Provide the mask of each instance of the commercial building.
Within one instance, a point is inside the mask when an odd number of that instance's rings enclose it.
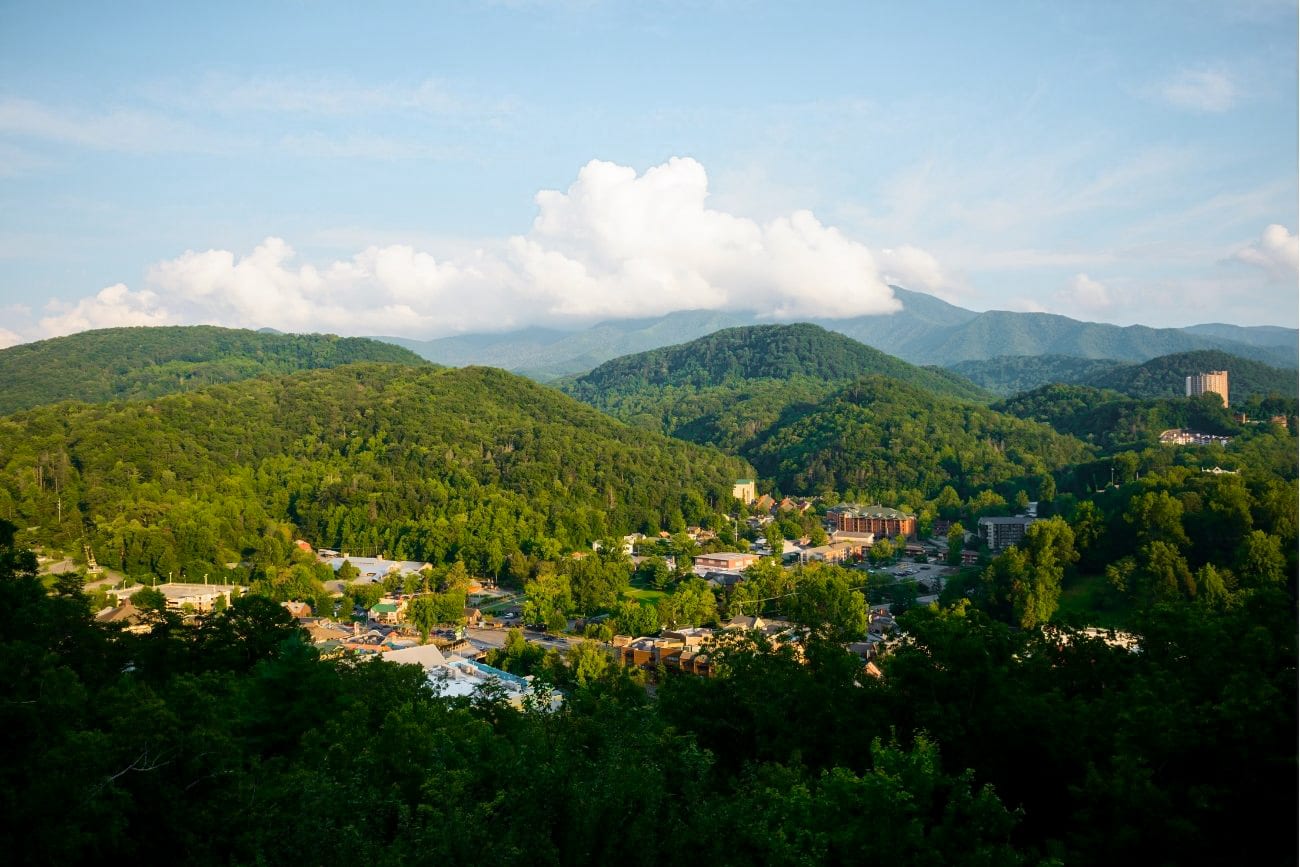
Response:
[[[1229,390],[1228,371],[1222,370],[1194,374],[1185,378],[1185,388],[1186,396],[1193,397],[1208,393],[1218,394],[1221,398],[1225,407],[1229,405]]]
[[[830,510],[827,515],[833,522],[836,530],[854,533],[873,533],[876,538],[904,536],[910,539],[916,537],[917,530],[916,517],[891,508],[875,505],[863,507],[843,505]]]
[[[697,571],[710,570],[741,571],[757,562],[760,558],[758,554],[742,552],[717,552],[698,556],[693,560]]]

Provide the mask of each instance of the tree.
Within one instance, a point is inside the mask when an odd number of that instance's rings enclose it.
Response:
[[[638,566],[636,571],[638,580],[643,583],[661,590],[666,588],[671,582],[673,576],[662,557],[653,556],[647,558]]]
[[[526,600],[522,606],[522,615],[526,623],[548,627],[552,624],[564,622],[573,610],[573,600],[568,576],[553,572],[544,572],[525,585]]]
[[[643,604],[635,600],[628,599],[620,603],[613,618],[614,627],[619,634],[634,636],[648,635],[659,631],[660,625],[655,606]]]
[[[410,600],[407,605],[405,615],[407,621],[416,628],[420,635],[422,644],[426,642],[429,636],[440,621],[440,616],[439,606],[432,595],[421,595]]]
[[[796,592],[786,607],[792,619],[806,626],[816,634],[832,642],[841,643],[862,639],[868,624],[866,600],[854,587],[849,572],[840,568],[821,564],[811,564],[800,569],[796,582]]]
[[[377,584],[364,583],[364,584],[349,585],[347,589],[347,596],[355,607],[359,607],[367,611],[374,607],[384,596],[383,588]]]
[[[574,679],[580,687],[604,678],[612,666],[612,660],[603,646],[593,641],[584,641],[570,647],[568,653],[568,665]]]
[[[146,587],[131,595],[130,600],[134,606],[142,611],[157,613],[161,613],[166,610],[166,598],[162,592],[152,588]]]
[[[1018,626],[1026,628],[1048,621],[1056,611],[1066,567],[1079,558],[1074,548],[1074,536],[1069,524],[1058,516],[1029,525],[1021,545],[1010,548],[993,560],[982,576],[993,605]]]
[[[778,560],[783,557],[784,547],[784,537],[780,526],[777,521],[773,520],[765,526],[764,537],[772,556]]]
[[[1281,549],[1281,539],[1260,530],[1253,530],[1242,541],[1236,554],[1236,572],[1245,586],[1266,586],[1279,584],[1284,581],[1286,562]]]
[[[1162,541],[1181,548],[1189,545],[1189,540],[1182,525],[1183,504],[1167,491],[1145,493],[1132,499],[1124,515],[1125,520],[1135,528],[1139,543]]]
[[[962,551],[964,546],[965,534],[964,528],[960,522],[952,522],[947,535],[947,544],[946,563],[950,566],[960,566],[962,562]]]
[[[663,621],[671,625],[684,625],[697,626],[717,620],[717,608],[716,599],[709,584],[701,578],[692,577],[679,584],[674,595],[663,598],[672,600],[671,606],[665,608],[665,613],[671,615]]]

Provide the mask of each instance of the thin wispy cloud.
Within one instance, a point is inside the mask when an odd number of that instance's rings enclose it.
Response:
[[[1240,92],[1234,80],[1226,71],[1219,69],[1190,69],[1181,71],[1169,79],[1155,86],[1154,93],[1167,103],[1177,108],[1204,113],[1220,113],[1231,109],[1239,99]]]
[[[226,153],[253,143],[219,131],[207,130],[189,122],[135,109],[112,109],[108,111],[88,111],[55,108],[32,100],[12,97],[0,97],[0,134],[27,139],[49,141],[96,150],[143,154],[180,152],[203,153]]]

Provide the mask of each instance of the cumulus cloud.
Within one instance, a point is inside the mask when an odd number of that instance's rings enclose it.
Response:
[[[14,332],[0,326],[0,349],[7,348],[25,342],[21,336]]]
[[[1300,250],[1297,235],[1293,234],[1284,226],[1277,224],[1271,224],[1264,231],[1259,241],[1237,251],[1232,255],[1235,260],[1262,268],[1279,281],[1295,282],[1300,261]]]
[[[1079,273],[1072,279],[1067,289],[1063,294],[1063,300],[1085,310],[1092,311],[1099,311],[1111,307],[1114,303],[1114,299],[1108,287],[1084,273]]]
[[[52,314],[41,319],[40,326],[45,336],[58,336],[91,329],[127,326],[147,326],[171,324],[176,320],[162,305],[158,295],[150,290],[131,291],[126,285],[119,283],[100,290],[96,295],[82,299],[72,305],[53,302],[47,308]]]
[[[951,282],[936,258],[924,250],[908,244],[897,248],[887,248],[880,251],[880,256],[882,271],[889,284],[935,293],[951,287]]]
[[[1222,70],[1184,70],[1158,86],[1155,92],[1172,106],[1199,112],[1216,113],[1228,110],[1236,101],[1239,92],[1232,79]]]
[[[428,337],[473,330],[501,330],[528,324],[580,324],[604,318],[658,315],[680,309],[746,310],[779,319],[891,313],[901,307],[887,284],[891,281],[935,289],[945,282],[941,265],[923,249],[907,246],[875,253],[803,210],[761,222],[709,208],[706,169],[692,158],[675,158],[642,173],[601,160],[587,163],[567,191],[545,190],[536,195],[537,214],[530,231],[444,260],[405,244],[368,247],[350,258],[319,265],[300,262],[288,242],[272,236],[243,257],[226,250],[192,251],[153,266],[145,276],[150,288],[136,292],[114,285],[41,321],[47,333],[118,324],[198,321],[240,326]]]

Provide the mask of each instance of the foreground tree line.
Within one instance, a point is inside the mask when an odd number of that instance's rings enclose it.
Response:
[[[30,554],[14,547],[12,527],[0,527],[0,727],[7,745],[0,771],[1,844],[17,863],[325,863],[659,864],[681,858],[721,864],[1013,864],[1202,863],[1220,856],[1234,863],[1273,863],[1291,847],[1295,812],[1287,797],[1296,775],[1296,609],[1293,595],[1276,586],[1243,584],[1224,605],[1211,606],[1173,598],[1141,612],[1142,652],[1133,653],[1076,635],[1011,629],[968,604],[905,614],[905,640],[882,661],[884,680],[871,679],[830,630],[813,632],[803,658],[737,633],[715,652],[722,676],[663,678],[653,700],[629,673],[582,649],[553,678],[567,693],[560,710],[514,709],[493,694],[453,701],[436,696],[417,667],[318,658],[284,608],[254,593],[190,627],[162,616],[148,635],[128,635],[95,625],[75,579],[45,589]]]

